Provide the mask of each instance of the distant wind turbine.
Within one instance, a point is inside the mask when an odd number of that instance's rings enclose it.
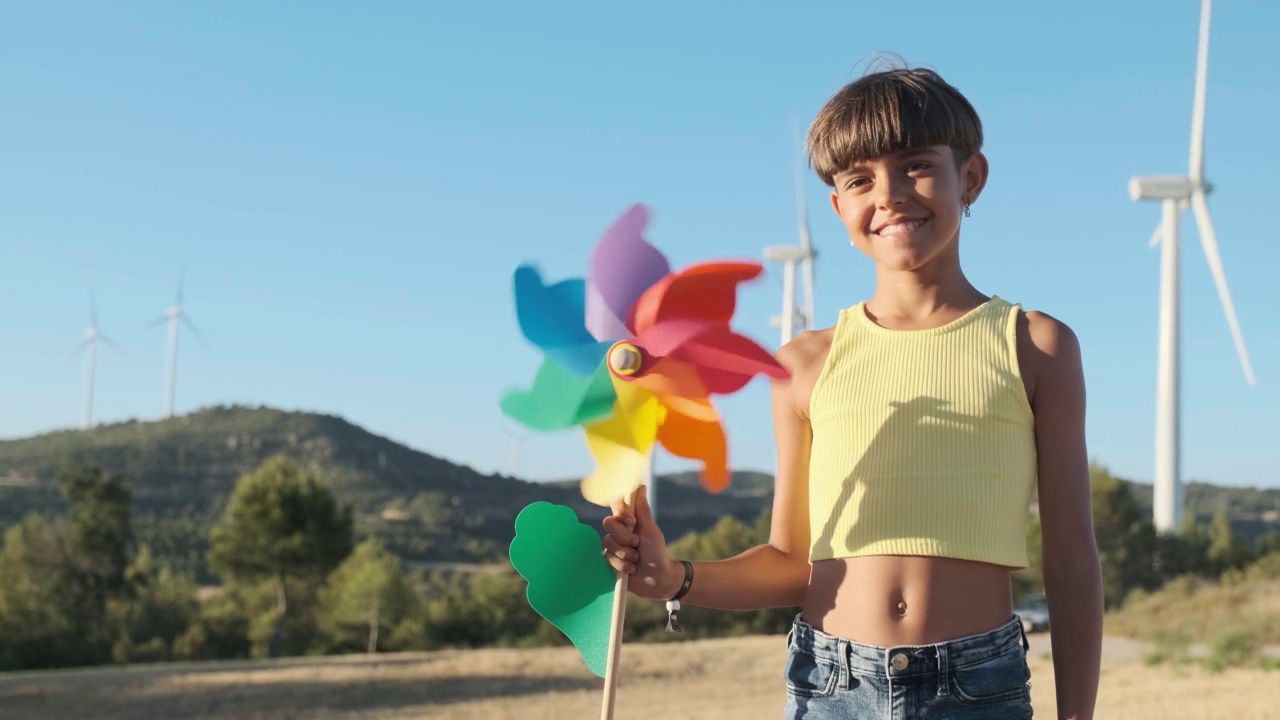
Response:
[[[1202,0],[1188,175],[1133,177],[1129,186],[1131,199],[1160,201],[1162,205],[1162,217],[1151,244],[1161,244],[1161,264],[1156,452],[1153,512],[1155,528],[1162,533],[1178,529],[1183,512],[1184,489],[1180,471],[1179,440],[1180,429],[1179,366],[1180,293],[1179,288],[1179,216],[1189,206],[1193,211],[1201,242],[1236,349],[1246,382],[1253,386],[1255,379],[1228,288],[1206,197],[1212,187],[1204,178],[1204,130],[1206,79],[1209,38],[1210,0]]]
[[[101,341],[114,348],[119,348],[113,341],[100,332],[96,304],[96,299],[91,292],[90,296],[91,306],[91,325],[85,332],[85,339],[72,355],[72,359],[82,353],[86,354],[84,406],[82,416],[82,429],[90,429],[93,425],[93,409],[97,343]]]
[[[165,314],[150,323],[152,327],[168,322],[168,339],[167,368],[164,405],[164,418],[171,418],[174,413],[174,403],[176,384],[176,371],[179,336],[179,323],[185,323],[192,333],[203,342],[203,338],[183,309],[183,286],[180,280],[175,304],[166,310]]]
[[[796,196],[799,227],[799,243],[794,245],[766,247],[764,253],[767,261],[783,264],[783,296],[781,313],[771,318],[772,323],[779,326],[781,331],[781,345],[786,345],[798,332],[813,329],[815,323],[813,290],[814,280],[814,260],[817,254],[812,247],[803,184],[803,178],[800,161],[797,157],[795,172]],[[796,266],[800,265],[802,299],[800,308],[796,308]],[[797,127],[793,118],[793,127]]]
[[[518,429],[503,426],[504,433],[507,435],[511,442],[510,469],[509,467],[510,476],[514,478],[519,476],[520,469],[521,451],[523,443],[529,436],[525,433]]]

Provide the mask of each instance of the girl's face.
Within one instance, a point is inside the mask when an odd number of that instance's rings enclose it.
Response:
[[[957,168],[952,149],[947,144],[911,149],[889,154],[858,164],[834,177],[833,207],[848,230],[852,243],[884,269],[909,272],[926,268],[950,250],[959,258],[955,248],[964,207],[976,199],[985,183],[988,170],[986,159],[981,153],[975,153]]]

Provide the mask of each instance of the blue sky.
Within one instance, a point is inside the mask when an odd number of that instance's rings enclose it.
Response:
[[[208,344],[184,333],[178,372],[178,412],[218,403],[260,404],[338,414],[388,437],[488,472],[509,470],[511,454],[498,394],[531,381],[539,357],[515,327],[509,276],[518,263],[533,259],[552,277],[581,275],[598,234],[631,202],[651,204],[650,239],[678,266],[709,258],[761,258],[762,247],[795,239],[792,115],[806,123],[831,93],[860,73],[860,59],[886,49],[938,70],[970,98],[984,119],[992,176],[961,241],[966,269],[979,288],[1057,316],[1075,328],[1083,343],[1090,396],[1089,441],[1092,455],[1126,477],[1150,481],[1153,463],[1158,251],[1147,246],[1160,209],[1128,199],[1129,176],[1186,171],[1199,5],[1198,1],[1065,3],[423,3],[22,3],[0,10],[0,438],[21,437],[79,423],[84,363],[70,359],[88,321],[89,291],[96,291],[103,331],[123,347],[99,352],[97,417],[104,422],[161,415],[165,331],[144,326],[171,303],[184,267],[187,308]],[[1280,487],[1280,241],[1270,220],[1280,147],[1266,135],[1280,108],[1279,5],[1267,2],[1220,2],[1215,9],[1209,71],[1206,171],[1223,259],[1259,384],[1245,385],[1189,213],[1184,216],[1184,470],[1189,479]],[[822,325],[871,292],[872,267],[849,246],[819,180],[805,177],[818,259],[816,298]],[[765,381],[721,401],[735,467],[772,470],[774,461]],[[526,439],[520,473],[535,479],[587,473],[591,462],[578,432]],[[773,348],[778,338],[767,319],[781,300],[779,273],[773,270],[741,295],[738,326]],[[661,456],[659,470],[682,466]]]

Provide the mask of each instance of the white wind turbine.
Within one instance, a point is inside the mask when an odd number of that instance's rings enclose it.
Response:
[[[165,315],[153,321],[149,326],[154,326],[168,322],[168,339],[167,368],[164,407],[164,417],[169,418],[173,416],[176,379],[176,370],[180,323],[185,323],[192,333],[203,341],[202,337],[183,309],[183,289],[180,281],[177,293],[176,303],[165,311]]]
[[[81,427],[89,430],[93,425],[93,406],[97,343],[102,342],[114,348],[119,348],[116,344],[103,334],[99,330],[96,300],[91,293],[91,325],[85,332],[85,339],[72,355],[72,359],[84,351],[86,355],[85,384],[85,393]]]
[[[816,254],[812,247],[807,214],[807,207],[804,196],[801,165],[797,157],[795,173],[799,227],[799,245],[766,247],[764,252],[766,260],[783,264],[783,296],[781,313],[771,318],[771,323],[781,328],[781,345],[786,345],[799,332],[814,328],[814,306],[813,295],[814,273],[813,264]],[[802,303],[799,309],[796,303],[796,265],[800,265],[801,275]]]
[[[503,431],[508,437],[511,443],[510,450],[510,464],[509,471],[511,477],[518,478],[520,470],[522,445],[529,435],[518,428],[514,428],[503,425]]]
[[[1162,219],[1151,244],[1161,243],[1160,329],[1155,474],[1153,513],[1156,530],[1165,532],[1175,530],[1182,520],[1184,492],[1180,472],[1179,441],[1180,410],[1179,389],[1179,216],[1189,205],[1193,210],[1204,252],[1220,298],[1246,380],[1252,386],[1255,381],[1226,281],[1206,198],[1212,187],[1204,179],[1204,117],[1210,10],[1210,0],[1202,0],[1190,152],[1190,165],[1188,176],[1153,176],[1132,178],[1129,184],[1130,194],[1134,200],[1154,200],[1162,203]]]

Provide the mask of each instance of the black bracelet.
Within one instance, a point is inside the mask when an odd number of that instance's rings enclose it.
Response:
[[[680,560],[684,567],[684,580],[679,590],[670,600],[671,602],[678,601],[687,594],[691,587],[693,576],[693,567],[691,562],[686,560]]]

